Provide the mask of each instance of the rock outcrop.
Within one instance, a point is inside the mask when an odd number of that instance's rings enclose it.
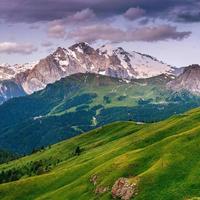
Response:
[[[182,74],[181,74],[175,79],[169,82],[167,85],[168,88],[173,90],[175,91],[186,90],[192,92],[192,93],[200,95],[200,66],[198,65],[192,65],[190,66],[185,68]]]
[[[126,178],[121,177],[123,178],[119,178],[115,183],[112,188],[112,197],[115,199],[119,198],[123,200],[129,200],[135,195],[137,195],[137,185],[134,183],[129,183],[129,180]]]

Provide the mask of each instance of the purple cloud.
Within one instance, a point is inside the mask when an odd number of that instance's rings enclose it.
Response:
[[[68,24],[76,26],[78,24],[86,23],[93,20],[95,18],[95,14],[92,10],[87,8],[87,9],[82,10],[77,12],[70,15],[64,19],[59,20],[55,20],[51,22],[49,22],[48,31],[48,36],[54,38],[64,38],[66,34],[66,32],[65,30]]]
[[[1,43],[0,44],[0,53],[13,54],[30,54],[34,52],[34,51],[38,51],[36,50],[38,49],[31,44],[22,44],[11,42],[3,42]]]
[[[85,41],[91,43],[95,42],[99,40],[109,41],[115,43],[123,42],[138,41],[144,41],[148,42],[161,41],[170,39],[177,40],[181,40],[185,38],[190,36],[191,32],[179,32],[176,27],[168,25],[162,25],[154,27],[144,27],[136,29],[133,29],[125,31],[119,28],[114,27],[109,25],[104,25],[100,24],[102,25],[95,25],[84,27],[69,33],[68,36],[78,41]]]
[[[101,18],[104,17],[116,15],[121,15],[131,8],[139,8],[145,10],[147,16],[163,18],[163,14],[168,19],[170,11],[176,8],[188,7],[193,9],[200,8],[199,1],[197,0],[128,0],[124,1],[120,0],[74,0],[33,0],[0,0],[0,19],[13,22],[27,22],[29,23],[41,21],[51,21],[60,19],[64,19],[82,10],[90,9],[94,11],[95,14]],[[131,17],[131,11],[126,15]],[[84,13],[80,13],[80,15],[84,15]],[[185,20],[189,19],[186,16]]]
[[[40,28],[39,24],[32,24],[28,27],[32,30],[36,30]]]
[[[80,11],[78,11],[75,13],[67,17],[66,22],[69,23],[77,23],[86,22],[86,21],[94,19],[96,15],[95,15],[94,11],[88,8],[85,9]]]
[[[44,41],[46,42],[42,42],[41,45],[41,46],[46,47],[50,47],[54,44],[53,43],[49,41]]]
[[[135,20],[145,15],[145,13],[146,13],[144,9],[138,8],[130,8],[124,13],[124,17],[130,20]]]
[[[54,21],[50,23],[49,24],[48,29],[47,33],[48,31],[48,36],[54,38],[59,38],[57,39],[61,38],[65,38],[64,37],[66,33],[65,30],[65,26],[60,21],[56,20],[57,21]]]
[[[175,8],[172,12],[171,10],[172,16],[172,17],[176,19],[177,21],[186,22],[192,23],[193,22],[200,22],[200,1],[198,5],[195,8],[192,6],[183,7],[179,8]]]

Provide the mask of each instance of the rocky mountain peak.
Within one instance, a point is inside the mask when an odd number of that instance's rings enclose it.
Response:
[[[69,48],[70,50],[81,53],[83,54],[83,53],[87,54],[91,54],[94,53],[95,49],[91,47],[88,43],[84,42],[79,42],[81,43],[77,43],[73,45],[70,47]]]
[[[103,45],[99,48],[97,50],[98,53],[102,55],[112,56],[113,54],[114,49],[112,45],[110,44],[106,44],[104,45]]]
[[[65,55],[65,49],[60,47],[59,46],[53,54],[53,56],[64,57]]]
[[[200,65],[198,64],[193,64],[185,68],[184,72],[191,71],[195,71],[195,70],[199,71],[200,69]]]
[[[174,80],[168,83],[168,87],[173,90],[178,91],[183,90],[187,90],[195,94],[200,94],[200,65],[196,64],[194,64],[185,68],[181,74]]]
[[[129,53],[125,51],[122,47],[119,47],[113,51],[116,53],[121,54],[127,54]]]

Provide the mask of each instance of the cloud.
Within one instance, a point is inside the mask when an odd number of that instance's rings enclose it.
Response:
[[[93,10],[94,13],[100,18],[104,18],[110,16],[117,15],[121,15],[131,8],[139,8],[145,10],[147,16],[163,18],[162,17],[168,18],[170,11],[176,8],[188,7],[193,9],[200,8],[199,1],[197,0],[128,0],[124,1],[120,0],[73,0],[33,0],[0,0],[0,19],[12,22],[25,22],[30,23],[42,21],[51,21],[60,19],[64,19],[77,13],[77,15],[74,16],[76,19],[85,15],[90,14],[89,10]],[[81,10],[85,10],[84,12],[78,13]],[[127,16],[131,16],[131,12]]]
[[[41,46],[46,47],[50,47],[54,44],[53,43],[49,41],[44,41],[46,42],[42,42],[41,45]]]
[[[150,19],[148,18],[143,18],[145,19],[141,19],[139,22],[139,25],[147,25],[150,21]]]
[[[32,30],[37,30],[41,27],[37,24],[32,24],[28,27]]]
[[[174,11],[172,13],[176,18],[178,21],[191,23],[196,22],[200,22],[200,4],[199,2],[199,7],[194,8],[190,8],[190,7],[179,9],[181,8],[174,9]]]
[[[178,15],[178,19],[181,21],[188,22],[200,22],[200,12],[193,13],[185,12],[186,13],[182,13]]]
[[[30,54],[34,52],[34,51],[38,51],[36,50],[38,49],[31,44],[20,44],[12,42],[3,42],[1,43],[0,44],[0,53],[13,54]]]
[[[95,25],[84,27],[69,33],[68,36],[76,40],[77,41],[85,41],[91,43],[95,42],[99,40],[109,41],[115,43],[123,42],[138,41],[152,42],[172,39],[173,40],[181,40],[185,38],[190,36],[191,32],[179,32],[176,27],[168,25],[162,25],[154,27],[144,27],[136,29],[127,30],[127,31],[108,25],[104,25],[100,24],[102,25]]]
[[[124,13],[124,17],[130,20],[134,20],[139,18],[143,16],[144,16],[145,12],[146,11],[140,8],[130,8]]]
[[[171,39],[174,40],[181,40],[186,38],[190,36],[191,34],[191,32],[186,31],[180,32],[176,30],[178,29],[174,26],[166,25],[159,25],[161,26],[153,27],[144,27],[140,29],[138,29],[134,31],[132,31],[131,36],[136,39],[134,40],[141,41],[145,41],[149,42],[156,41],[162,41]]]
[[[62,23],[62,22],[55,20],[57,21],[54,21],[50,23],[49,24],[48,29],[47,33],[48,31],[48,36],[54,38],[59,38],[57,39],[61,38],[64,38],[65,34],[66,34],[65,29],[65,27]]]
[[[72,23],[79,23],[94,19],[96,15],[95,15],[94,11],[88,8],[84,9],[80,11],[77,11],[77,12],[69,16],[68,16],[66,21],[69,23],[71,22]]]
[[[54,38],[60,39],[65,37],[66,33],[66,31],[65,30],[68,24],[75,26],[82,24],[83,22],[84,24],[91,20],[92,20],[95,18],[95,14],[91,9],[87,8],[88,9],[81,10],[77,12],[70,15],[64,19],[59,20],[55,20],[51,22],[49,22],[48,28],[47,32],[49,37]]]

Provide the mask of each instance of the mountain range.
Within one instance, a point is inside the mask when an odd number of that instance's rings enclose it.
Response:
[[[128,52],[121,48],[114,49],[111,45],[105,45],[99,48],[95,49],[90,46],[86,43],[78,43],[66,49],[60,47],[53,53],[38,62],[32,63],[31,64],[17,65],[12,66],[3,64],[5,65],[0,66],[0,81],[3,82],[6,80],[12,81],[22,88],[26,94],[31,94],[36,91],[38,91],[45,88],[47,84],[53,83],[58,80],[62,78],[73,74],[80,73],[94,73],[128,80],[142,78],[148,78],[159,75],[164,74],[176,76],[180,73],[180,69],[177,69],[157,60],[157,59],[148,55],[142,54],[135,52]],[[0,96],[6,96],[3,92]],[[7,95],[6,100],[11,97]],[[10,96],[16,96],[14,94]]]
[[[22,96],[26,94],[32,94],[32,93],[43,89],[49,84],[53,83],[62,78],[78,73],[93,73],[122,79],[129,81],[132,79],[143,79],[157,76],[164,74],[175,79],[175,80],[168,83],[168,88],[176,91],[179,90],[187,90],[195,94],[199,94],[200,92],[199,86],[200,82],[198,73],[195,72],[199,70],[199,65],[192,65],[188,67],[176,68],[162,62],[151,56],[139,53],[134,51],[130,52],[125,51],[122,47],[114,48],[110,45],[104,45],[99,48],[95,49],[85,42],[75,44],[68,48],[64,48],[58,47],[56,51],[38,62],[28,63],[22,65],[16,64],[12,66],[5,64],[0,65],[0,82],[1,86],[0,95],[0,104],[7,100],[14,97]],[[185,75],[189,71],[193,72],[192,76]],[[182,76],[187,76],[187,78],[182,79]]]

